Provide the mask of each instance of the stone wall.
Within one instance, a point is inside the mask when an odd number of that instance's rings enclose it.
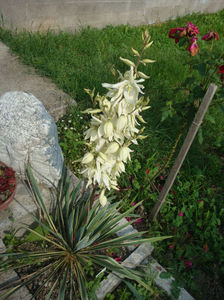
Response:
[[[127,24],[136,25],[158,23],[177,16],[181,16],[195,12],[215,12],[224,8],[224,0],[135,0],[0,0],[0,12],[4,18],[4,22],[7,27],[15,27],[21,30],[25,28],[32,31],[52,29],[73,30],[82,26],[88,25],[101,28],[110,24],[114,25]]]

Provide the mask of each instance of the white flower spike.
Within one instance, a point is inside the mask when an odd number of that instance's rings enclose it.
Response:
[[[134,152],[128,147],[133,143],[138,144],[137,140],[145,138],[142,134],[144,128],[138,130],[139,122],[145,122],[140,113],[151,107],[147,106],[149,100],[145,102],[143,96],[139,97],[143,92],[144,87],[142,84],[149,76],[137,70],[135,63],[127,59],[119,58],[126,64],[130,66],[130,70],[126,71],[123,76],[118,70],[120,77],[120,81],[114,84],[104,83],[101,85],[109,91],[104,96],[96,95],[94,100],[94,92],[88,91],[92,100],[99,104],[99,108],[89,109],[85,110],[85,113],[90,114],[92,118],[90,123],[90,127],[85,133],[85,139],[89,141],[88,143],[90,151],[86,153],[81,161],[82,167],[81,174],[88,179],[88,185],[93,184],[97,184],[101,190],[99,200],[102,206],[106,206],[107,200],[105,193],[106,190],[114,189],[118,190],[117,180],[121,173],[125,171],[125,163],[131,159],[131,152]],[[139,62],[145,64],[154,62],[153,60],[147,59],[141,59],[141,53],[134,49],[132,49],[133,54],[138,57]],[[143,41],[147,41],[147,44],[144,44],[143,50],[149,48],[153,42],[149,42],[149,36],[143,35]]]

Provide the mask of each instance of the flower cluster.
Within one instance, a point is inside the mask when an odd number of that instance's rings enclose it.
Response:
[[[197,53],[198,49],[197,40],[198,39],[197,36],[199,34],[198,27],[197,27],[193,24],[189,22],[187,22],[187,26],[185,27],[179,27],[171,29],[170,28],[169,36],[170,38],[174,38],[175,39],[175,43],[179,43],[180,39],[184,38],[186,39],[188,43],[187,50],[189,50],[190,54],[193,56]]]
[[[206,41],[215,40],[219,40],[219,36],[218,33],[217,33],[212,30],[210,31],[208,32],[210,33],[205,34],[201,39]]]
[[[189,22],[187,22],[187,26],[185,27],[179,27],[170,29],[169,36],[171,38],[175,39],[175,43],[179,43],[181,39],[188,44],[186,49],[190,52],[191,56],[195,56],[197,53],[199,49],[197,42],[198,37],[196,36],[199,34],[198,27],[195,25]],[[219,37],[218,33],[217,33],[212,30],[210,32],[204,35],[201,39],[207,41],[213,40],[217,40],[220,38]]]
[[[148,76],[141,72],[137,72],[137,66],[131,61],[127,59],[119,58],[125,63],[130,66],[130,70],[126,71],[124,75],[119,72],[120,78],[120,82],[113,84],[104,83],[101,85],[109,91],[104,96],[96,95],[94,101],[98,103],[98,108],[94,109],[88,109],[83,113],[88,113],[92,116],[89,129],[85,133],[85,139],[88,140],[89,152],[85,154],[81,161],[82,167],[81,174],[88,179],[88,184],[98,185],[101,190],[99,198],[101,204],[105,205],[107,201],[105,194],[105,189],[118,189],[117,184],[117,179],[121,173],[125,171],[125,163],[132,158],[130,155],[132,151],[130,148],[131,143],[138,144],[137,140],[146,138],[142,134],[144,128],[138,130],[139,121],[145,122],[139,113],[149,108],[148,103],[150,99],[144,100],[144,97],[139,97],[143,92],[144,87],[142,83]],[[149,47],[153,42],[149,43],[150,37],[146,31],[143,36],[143,49]],[[131,49],[137,57],[138,56],[138,63],[151,63],[155,61],[147,59],[141,60],[141,56],[136,49]],[[93,99],[93,92],[87,90]]]
[[[11,168],[4,165],[0,163],[0,203],[4,202],[14,190],[15,188],[16,179],[15,178],[15,171]]]

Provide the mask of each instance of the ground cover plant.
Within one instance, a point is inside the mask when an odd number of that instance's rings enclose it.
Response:
[[[223,299],[224,264],[223,220],[224,216],[223,201],[224,184],[223,173],[224,160],[223,156],[224,142],[223,98],[221,85],[206,115],[204,122],[173,187],[160,213],[157,221],[152,224],[148,221],[147,216],[152,208],[164,183],[169,170],[182,143],[204,91],[200,86],[200,78],[206,79],[207,74],[221,84],[223,61],[219,62],[220,69],[214,74],[208,74],[204,62],[198,59],[207,54],[206,65],[212,58],[211,67],[224,51],[224,10],[214,14],[196,14],[147,27],[154,42],[150,50],[150,57],[156,60],[156,64],[147,65],[143,72],[151,76],[143,92],[150,97],[151,109],[144,113],[144,118],[147,122],[144,134],[149,137],[140,142],[126,168],[126,172],[119,180],[120,191],[116,195],[122,200],[123,210],[129,208],[133,202],[144,200],[141,219],[137,223],[139,227],[148,228],[150,233],[174,235],[173,240],[157,246],[154,251],[154,256],[173,274],[180,279],[179,284],[184,286],[198,299]],[[90,100],[83,88],[95,89],[100,93],[106,93],[100,82],[114,82],[117,68],[124,74],[126,68],[118,58],[123,57],[131,59],[131,47],[138,49],[141,33],[147,26],[135,27],[124,25],[116,27],[108,26],[103,29],[84,28],[74,34],[60,32],[56,34],[50,31],[43,33],[36,33],[9,31],[1,28],[0,37],[25,63],[33,65],[40,74],[50,77],[62,89],[76,99],[78,106],[71,108],[68,115],[58,122],[60,142],[68,165],[75,170],[77,176],[80,166],[76,161],[87,150],[82,134],[90,119],[80,112],[90,106]],[[219,40],[207,41],[199,38],[193,48],[196,54],[191,57],[191,47],[186,51],[187,45],[183,45],[181,40],[176,44],[168,35],[181,34],[181,30],[170,32],[170,30],[186,26],[187,22],[197,25],[202,38],[212,30],[219,35]],[[188,80],[190,74],[194,76],[193,81]],[[211,44],[214,43],[211,56]],[[181,37],[175,36],[177,40]]]

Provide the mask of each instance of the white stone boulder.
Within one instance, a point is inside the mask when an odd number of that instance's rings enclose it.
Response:
[[[48,113],[42,103],[33,95],[25,92],[16,91],[14,92],[8,92],[0,97],[0,160],[13,168],[17,173],[17,175],[24,177],[26,165],[29,162],[33,170],[34,175],[38,183],[44,183],[51,187],[53,185],[57,185],[59,179],[60,179],[63,163],[63,157],[61,149],[58,143],[57,127],[53,119]]]

